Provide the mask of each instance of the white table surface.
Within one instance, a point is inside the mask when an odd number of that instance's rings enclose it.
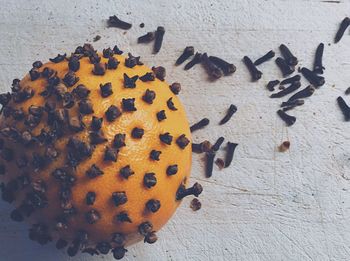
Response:
[[[194,122],[206,116],[211,119],[211,126],[195,133],[194,140],[199,142],[206,137],[213,141],[222,135],[239,144],[232,167],[221,171],[216,170],[211,179],[205,179],[202,157],[194,155],[191,183],[197,181],[204,185],[204,192],[200,198],[203,206],[199,212],[193,212],[189,207],[190,199],[186,199],[170,222],[158,234],[160,239],[155,245],[138,244],[130,248],[124,260],[338,260],[350,260],[350,124],[344,122],[335,100],[350,84],[350,36],[347,32],[340,44],[334,45],[332,41],[340,21],[349,14],[350,1],[342,0],[338,3],[314,0],[288,0],[190,1],[186,0],[148,1],[112,1],[0,0],[0,81],[1,91],[8,91],[13,78],[23,76],[35,60],[44,60],[57,54],[73,51],[76,46],[93,39],[98,33],[103,38],[93,45],[99,49],[118,43],[122,49],[142,56],[142,60],[150,65],[163,65],[167,68],[168,82],[180,81],[184,87],[180,97],[186,107],[190,121]],[[287,43],[300,60],[300,65],[311,67],[316,46],[322,41],[326,45],[324,58],[326,83],[301,107],[291,113],[297,117],[297,123],[288,129],[275,113],[281,100],[272,100],[264,87],[267,81],[281,77],[273,61],[260,67],[264,74],[259,83],[250,83],[248,73],[241,60],[245,54],[255,58],[273,48],[276,52],[280,43]],[[12,222],[9,218],[10,205],[1,202],[0,225],[0,260],[9,261],[16,260],[68,260],[64,252],[55,250],[53,243],[43,248],[27,239],[27,225]],[[208,82],[200,65],[187,72],[172,65],[186,45],[194,45],[197,50],[228,59],[238,66],[237,72],[214,83]],[[152,45],[137,45],[136,38],[144,33],[155,29],[159,25],[165,25],[166,31],[163,47],[158,55],[151,55]],[[125,34],[123,30],[105,27],[106,19],[113,14],[133,23],[134,27]],[[217,123],[230,103],[236,104],[240,110],[229,123],[220,128]],[[286,153],[277,152],[276,147],[285,139],[291,140],[291,150]],[[75,260],[112,260],[112,257],[91,257],[85,254],[76,256]],[[142,21],[146,26],[142,29],[138,26]]]

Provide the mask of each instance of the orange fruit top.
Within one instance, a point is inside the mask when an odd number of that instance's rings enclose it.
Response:
[[[100,54],[100,64],[94,65],[87,56],[70,59],[66,58],[59,62],[49,62],[35,69],[21,80],[10,101],[3,109],[0,120],[1,132],[1,154],[0,165],[1,179],[4,183],[3,198],[16,204],[17,208],[13,216],[28,216],[30,223],[43,225],[42,230],[52,238],[60,238],[70,242],[76,238],[79,231],[85,231],[88,240],[85,244],[93,246],[101,242],[111,242],[113,233],[122,233],[126,238],[126,245],[145,237],[138,232],[142,222],[149,222],[153,225],[152,231],[157,231],[168,221],[180,203],[176,196],[179,187],[187,183],[191,167],[191,135],[184,108],[164,80],[159,80],[148,66],[136,65],[130,68],[125,65],[136,61],[133,57],[129,58],[106,51],[105,58]],[[33,231],[31,238],[40,242],[40,232]],[[110,67],[115,67],[115,59],[120,62],[116,69]],[[58,78],[54,74],[49,77],[50,71],[46,68],[53,70]],[[67,75],[69,68],[76,70]],[[164,120],[161,114],[156,114],[163,111],[165,115]],[[132,82],[137,78],[134,88]],[[105,64],[110,64],[105,70]]]

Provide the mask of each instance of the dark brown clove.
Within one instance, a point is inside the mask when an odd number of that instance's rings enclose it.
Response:
[[[201,62],[204,67],[205,68],[208,75],[210,79],[218,79],[222,77],[223,73],[221,69],[214,63],[210,60],[207,54],[208,53],[203,53],[201,57]]]
[[[155,32],[150,32],[146,33],[146,34],[139,37],[138,39],[138,43],[149,43],[155,39]]]
[[[254,65],[257,66],[268,61],[274,57],[275,56],[275,52],[272,50],[270,50],[270,51],[266,53],[266,54],[259,58],[254,62]]]
[[[87,223],[91,224],[95,224],[101,217],[100,213],[97,210],[93,209],[89,211],[85,214],[85,219]]]
[[[176,139],[176,143],[181,149],[185,149],[190,142],[190,140],[185,136],[187,135],[183,134],[181,135]]]
[[[176,95],[178,95],[180,93],[181,89],[181,84],[176,82],[173,83],[169,86],[171,91]]]
[[[143,182],[145,186],[145,187],[150,188],[154,187],[157,183],[157,179],[156,178],[155,173],[146,173],[144,176]]]
[[[206,153],[206,173],[205,173],[207,178],[210,178],[212,175],[214,163],[214,159],[216,154],[215,153],[215,152],[210,151]]]
[[[95,178],[104,174],[104,172],[95,164],[94,164],[85,172],[87,173],[85,173],[87,177],[91,179]]]
[[[184,68],[184,70],[188,70],[195,66],[197,64],[201,63],[201,58],[202,54],[197,52],[191,61],[186,64]]]
[[[238,145],[239,144],[235,143],[228,142],[227,145],[226,149],[225,164],[225,168],[229,167],[231,165],[233,158],[235,150]]]
[[[115,120],[116,119],[121,116],[121,112],[119,108],[114,105],[111,105],[107,110],[105,113],[107,121],[111,122]]]
[[[278,80],[272,80],[271,82],[270,80],[266,86],[267,89],[271,92],[272,92],[276,89],[274,88],[281,82]]]
[[[113,233],[112,235],[112,239],[111,241],[118,246],[123,246],[125,244],[126,238],[124,234],[120,233]]]
[[[197,153],[199,153],[208,152],[212,146],[209,141],[205,140],[207,141],[204,141],[200,143],[192,143],[192,152]]]
[[[180,65],[190,57],[194,54],[194,47],[192,46],[187,46],[184,50],[183,52],[177,60],[176,59],[175,65]]]
[[[98,253],[104,254],[104,255],[108,254],[111,248],[111,244],[109,242],[101,241],[103,242],[99,242],[96,246],[96,250],[98,250],[98,252],[96,251]]]
[[[121,177],[122,176],[124,179],[128,179],[131,176],[135,174],[135,173],[130,167],[130,165],[128,165],[120,169],[119,173]]]
[[[144,76],[139,77],[141,81],[145,82],[154,81],[155,79],[155,77],[153,73],[151,72],[149,72],[143,75]]]
[[[136,139],[140,139],[142,138],[144,134],[144,130],[142,128],[138,128],[137,127],[133,128],[133,129],[131,133],[131,136]]]
[[[308,86],[304,89],[298,92],[289,98],[288,101],[289,102],[300,99],[305,98],[312,96],[315,90],[315,88],[311,85]]]
[[[301,85],[300,81],[296,81],[298,82],[293,82],[290,86],[280,91],[281,92],[273,93],[271,96],[270,94],[270,98],[280,98],[285,96],[295,91],[301,87]]]
[[[215,160],[215,164],[218,166],[219,170],[221,170],[225,167],[225,163],[223,159],[222,158],[218,158]]]
[[[167,102],[167,106],[170,110],[175,111],[177,111],[177,108],[175,106],[173,101],[172,100],[173,98],[172,97],[168,99]]]
[[[166,119],[167,119],[166,115],[164,110],[162,110],[158,112],[157,113],[156,115],[158,120],[160,122]]]
[[[153,213],[157,212],[160,209],[161,205],[160,201],[155,199],[149,199],[151,200],[147,201],[146,206],[147,210],[151,211]]]
[[[116,215],[115,220],[118,222],[125,222],[132,223],[132,221],[129,216],[127,212],[125,211],[124,211],[120,212],[120,213]]]
[[[106,68],[109,69],[117,69],[118,66],[120,62],[115,58],[113,57],[109,57],[108,61],[106,65]]]
[[[286,79],[282,80],[280,83],[280,85],[284,85],[291,84],[295,82],[297,82],[301,80],[301,78],[300,74],[296,74],[298,75],[295,75]]]
[[[166,173],[169,177],[170,176],[177,174],[178,170],[178,165],[171,165],[167,167]]]
[[[245,64],[249,71],[251,75],[251,78],[253,82],[259,80],[262,76],[262,72],[257,69],[257,68],[252,61],[248,56],[244,56],[243,59],[244,64]]]
[[[350,107],[348,106],[343,98],[339,96],[337,99],[338,104],[344,116],[345,121],[350,121]]]
[[[155,161],[159,161],[160,160],[160,156],[162,152],[161,151],[153,150],[150,152],[150,159]]]
[[[190,131],[193,132],[197,130],[201,129],[207,126],[210,122],[211,121],[207,118],[204,118],[198,122],[194,124],[190,127]]]
[[[305,67],[304,67],[300,69],[300,71],[305,78],[314,86],[317,88],[323,86],[325,84],[325,80],[324,77],[318,75],[314,72]]]
[[[92,191],[91,191],[87,193],[86,196],[86,204],[89,205],[93,205],[96,199],[96,193]]]
[[[284,141],[278,148],[279,152],[283,152],[287,151],[290,147],[290,141]]]
[[[58,54],[55,58],[50,58],[49,60],[54,63],[58,63],[63,61],[66,57],[66,54],[60,55],[62,54]]]
[[[226,115],[224,117],[220,122],[219,124],[222,125],[228,122],[237,111],[237,107],[233,104],[232,103],[227,111]]]
[[[126,22],[121,20],[115,15],[114,16],[110,16],[107,22],[109,27],[114,27],[126,30],[130,29],[132,26],[132,24]]]
[[[213,152],[217,152],[220,148],[222,144],[224,141],[224,137],[219,137],[212,147],[211,146],[211,151]]]
[[[138,231],[141,235],[145,236],[149,233],[153,231],[153,226],[151,222],[147,221],[142,223],[138,226]]]
[[[191,200],[190,207],[193,211],[199,211],[197,210],[201,209],[202,204],[201,203],[197,198],[195,198]]]
[[[158,238],[157,237],[157,236],[154,231],[153,231],[149,233],[145,236],[144,241],[146,243],[152,244],[156,242]]]
[[[121,205],[126,204],[128,200],[125,192],[123,191],[121,192],[113,192],[112,195],[112,200],[115,206],[117,207]]]
[[[159,135],[160,141],[165,144],[170,145],[171,145],[173,138],[170,134],[171,133],[167,132],[163,134],[161,134]]]
[[[285,60],[288,65],[292,67],[296,66],[298,63],[298,59],[294,56],[286,45],[282,44],[281,44],[279,48],[281,53]]]
[[[153,66],[152,69],[153,73],[154,73],[156,78],[162,81],[164,81],[166,76],[166,69],[164,67],[160,66],[157,67]]]
[[[286,61],[286,60],[282,59],[284,58],[279,57],[277,58],[276,58],[275,62],[277,66],[278,66],[282,73],[283,77],[285,77],[291,74],[295,71],[295,69],[288,65]]]
[[[345,91],[345,95],[349,95],[350,93],[350,87],[348,87]]]
[[[322,43],[320,43],[317,48],[316,50],[314,63],[313,72],[317,73],[318,74],[323,74],[323,70],[325,69],[323,65],[323,61],[324,44]]]
[[[107,82],[109,83],[101,84],[100,85],[100,92],[102,97],[105,98],[113,94],[112,86],[111,82]]]
[[[130,112],[137,111],[137,108],[135,106],[135,98],[123,98],[122,101],[122,107],[124,112]]]
[[[125,249],[122,245],[121,247],[117,247],[112,250],[113,255],[114,259],[118,260],[122,259],[125,255],[126,251],[127,253],[127,249]]]
[[[124,134],[119,134],[121,133],[114,135],[113,145],[115,148],[120,149],[122,147],[126,146],[125,141],[126,135]]]
[[[107,147],[106,148],[104,154],[104,161],[110,161],[115,162],[117,161],[118,153],[119,151],[113,148]]]
[[[130,53],[128,53],[128,58],[125,59],[125,66],[129,68],[132,68],[136,66],[137,65],[143,65],[143,64],[140,60],[140,56],[134,56]]]
[[[280,118],[285,122],[287,126],[291,126],[296,122],[296,118],[293,116],[289,115],[285,112],[282,110],[278,110],[277,113]]]
[[[155,99],[156,95],[157,94],[153,91],[149,89],[148,88],[142,98],[145,102],[149,104],[153,104],[153,100]]]
[[[334,42],[337,43],[341,40],[347,28],[349,27],[350,23],[350,19],[349,17],[345,17],[342,21],[337,32],[335,37]]]
[[[225,76],[231,75],[232,74],[236,71],[236,67],[235,65],[228,62],[218,57],[214,56],[209,56],[209,60],[222,70]]]
[[[286,102],[282,102],[281,107],[283,107],[283,111],[286,111],[284,112],[294,109],[296,107],[304,105],[304,100],[297,99],[295,100],[288,101]]]
[[[165,28],[162,26],[158,26],[156,31],[155,34],[155,40],[153,53],[155,54],[159,52],[162,46],[164,36],[165,32]]]
[[[193,195],[196,197],[197,197],[201,194],[203,190],[202,186],[198,183],[197,182],[191,187],[186,189],[184,185],[180,185],[179,189],[177,191],[176,196],[176,200],[180,200],[187,196],[192,195]]]

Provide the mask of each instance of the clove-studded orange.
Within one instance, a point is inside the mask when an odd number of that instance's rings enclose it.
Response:
[[[29,238],[42,244],[55,240],[58,249],[66,248],[69,255],[73,256],[81,251],[91,254],[105,254],[112,252],[116,259],[122,258],[126,251],[124,247],[142,239],[153,244],[157,238],[155,233],[166,223],[175,211],[183,197],[190,194],[198,196],[203,189],[197,183],[191,188],[186,189],[191,167],[191,134],[185,111],[177,96],[180,84],[176,84],[176,92],[164,81],[165,71],[163,67],[150,68],[142,64],[139,58],[131,55],[123,56],[118,48],[106,49],[100,54],[87,44],[78,48],[70,56],[58,55],[47,63],[35,62],[29,73],[21,80],[14,80],[11,92],[0,95],[0,102],[3,106],[0,118],[0,177],[2,181],[2,199],[15,205],[11,218],[16,221],[26,220],[31,224]]]

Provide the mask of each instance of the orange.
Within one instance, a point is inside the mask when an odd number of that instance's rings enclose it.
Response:
[[[1,168],[5,169],[1,179],[6,184],[19,182],[18,189],[4,187],[3,197],[13,196],[17,211],[12,214],[26,216],[23,212],[23,202],[30,197],[32,191],[44,197],[43,202],[35,202],[45,207],[35,209],[28,219],[31,224],[43,224],[49,237],[56,239],[65,239],[70,245],[81,231],[86,232],[88,239],[84,245],[92,247],[101,242],[109,242],[113,247],[117,245],[111,242],[113,233],[122,233],[126,238],[126,245],[136,242],[146,236],[139,233],[139,226],[144,222],[150,222],[153,226],[152,231],[158,231],[171,217],[181,202],[175,198],[180,185],[186,185],[190,175],[191,161],[191,143],[181,148],[177,143],[177,139],[184,136],[190,142],[191,136],[185,111],[178,97],[171,91],[167,82],[156,78],[152,81],[143,81],[139,78],[147,73],[153,73],[149,66],[137,65],[132,68],[125,66],[125,55],[110,54],[121,63],[114,69],[106,69],[104,75],[93,74],[94,67],[89,58],[95,52],[91,52],[80,58],[80,68],[73,74],[80,79],[72,86],[65,86],[63,79],[69,70],[68,57],[59,63],[49,62],[32,72],[35,79],[35,73],[40,72],[40,77],[32,81],[30,75],[25,76],[19,83],[21,90],[29,86],[34,92],[34,96],[21,102],[15,102],[13,97],[2,113],[0,121],[2,146]],[[44,107],[47,101],[55,101],[56,110],[71,106],[71,93],[74,98],[72,107],[67,109],[70,119],[82,115],[83,130],[78,132],[72,131],[66,122],[57,124],[55,130],[63,131],[62,137],[58,138],[50,145],[33,140],[42,130],[49,131],[51,126],[47,121],[54,117],[44,110],[39,124],[31,128],[27,125],[31,105]],[[91,156],[83,158],[74,169],[68,157],[67,143],[73,137],[90,146],[91,121],[93,116],[104,119],[100,130],[105,141],[95,145]],[[55,71],[60,79],[60,88],[67,92],[65,103],[56,93],[48,97],[43,96],[42,92],[48,89],[49,81],[43,75],[44,68],[49,68]],[[54,177],[55,170],[63,168],[76,179],[73,186],[66,185],[68,196],[63,205],[59,194],[64,184]],[[83,85],[90,91],[88,98],[92,105],[93,113],[84,115],[79,112],[79,104],[82,100],[76,94],[77,85]],[[106,112],[112,104],[121,111],[121,116],[110,122],[106,118]],[[135,88],[125,88],[124,83],[124,74],[130,77],[138,76]],[[125,192],[117,195],[127,196],[126,203],[116,206],[112,198],[113,192]],[[125,134],[125,146],[120,148],[114,147],[115,134]],[[122,99],[134,99],[135,111],[126,111],[122,104]],[[21,135],[31,133],[31,145],[25,145],[21,137],[9,137],[16,131]],[[110,82],[112,93],[107,97],[102,97],[100,86]],[[88,177],[90,168],[94,163],[103,174],[93,178]],[[146,90],[153,91],[156,97],[151,104],[143,100]],[[156,184],[148,188],[144,181],[146,173],[155,173],[147,177],[156,178]],[[121,169],[128,165],[134,174],[125,179],[120,173]],[[104,160],[107,146],[111,150],[112,156],[117,156],[117,162]],[[100,218],[93,224],[87,223],[93,216],[86,214],[93,209]],[[95,200],[92,205],[86,205],[87,192],[95,193]],[[173,175],[167,175],[167,168],[172,165],[177,165],[177,172]],[[173,137],[170,145],[161,141],[160,134],[167,134],[165,138]],[[152,150],[161,152],[158,160],[151,160],[150,155]],[[126,214],[130,221],[119,222],[117,217],[119,213]],[[46,156],[48,147],[59,155],[51,158]],[[165,110],[166,119],[159,121],[156,114]],[[155,209],[160,208],[153,213],[146,205],[151,200]],[[109,60],[98,54],[101,58],[100,64],[104,67]],[[29,178],[31,183],[22,187],[23,177]],[[22,158],[27,158],[28,163],[19,167]],[[17,115],[20,108],[24,113],[24,119]],[[32,107],[34,115],[41,108]],[[13,159],[8,161],[9,151],[13,154]],[[67,214],[74,206],[75,214]],[[132,135],[133,130],[139,134],[138,138]],[[37,240],[35,232],[31,239]],[[65,218],[62,227],[62,222],[62,214]],[[86,44],[85,51],[91,47]],[[7,118],[3,114],[11,114]],[[65,215],[62,207],[66,208]],[[18,100],[19,94],[15,94]]]

